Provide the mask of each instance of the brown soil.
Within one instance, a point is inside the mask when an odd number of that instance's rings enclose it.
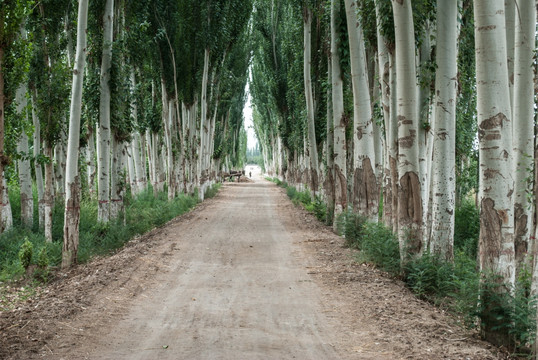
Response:
[[[379,359],[504,359],[506,355],[455,324],[456,320],[433,306],[417,299],[398,281],[367,265],[357,264],[353,259],[353,251],[342,247],[343,240],[304,211],[291,204],[282,190],[256,176],[254,182],[226,183],[215,198],[207,200],[193,211],[137,239],[113,256],[96,260],[58,275],[54,282],[34,297],[11,310],[0,313],[0,359]]]

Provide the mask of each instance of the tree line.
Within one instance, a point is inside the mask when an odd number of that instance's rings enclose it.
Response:
[[[7,231],[13,224],[8,187],[20,190],[22,222],[28,225],[38,222],[48,241],[52,241],[52,213],[54,204],[63,200],[65,213],[62,267],[72,266],[77,257],[81,196],[98,202],[98,222],[106,223],[118,217],[123,211],[125,191],[129,190],[135,196],[151,185],[155,193],[166,189],[170,200],[180,193],[197,194],[202,201],[205,192],[217,179],[219,170],[244,166],[246,141],[242,112],[246,97],[245,91],[251,54],[249,49],[251,2],[243,0],[211,1],[41,0],[5,0],[0,8],[0,121],[1,231]],[[33,186],[37,189],[38,219],[34,219]]]
[[[448,1],[422,0],[171,0],[163,1],[91,0],[3,0],[0,13],[0,229],[5,232],[13,223],[8,188],[20,190],[22,223],[38,222],[48,241],[52,241],[52,210],[55,202],[64,201],[63,267],[71,266],[77,259],[80,200],[83,196],[98,203],[98,222],[107,223],[121,214],[126,190],[135,195],[150,186],[155,193],[166,190],[170,199],[181,193],[198,194],[201,199],[220,171],[242,166],[246,159],[246,138],[242,118],[247,80],[252,97],[254,123],[266,172],[309,191],[313,198],[327,203],[330,224],[351,210],[374,222],[381,221],[398,235],[401,264],[430,253],[449,263],[454,257],[454,218],[458,205],[472,197],[480,209],[480,234],[477,264],[483,274],[496,278],[498,292],[511,293],[519,272],[532,272],[531,294],[536,294],[538,275],[536,259],[536,152],[535,131],[536,57],[536,4],[532,0]],[[38,219],[33,219],[33,187],[37,192]],[[495,322],[485,331],[494,334]]]
[[[398,236],[402,264],[427,254],[449,262],[454,260],[454,219],[458,204],[472,197],[480,210],[480,230],[477,265],[484,279],[494,279],[496,293],[512,293],[519,273],[530,271],[532,275],[531,297],[535,295],[538,282],[536,207],[535,155],[538,148],[535,140],[536,50],[536,5],[534,1],[514,0],[470,1],[398,0],[264,1],[258,0],[253,15],[253,58],[250,88],[253,96],[255,129],[261,144],[265,170],[290,184],[309,191],[327,204],[330,224],[350,210],[374,222],[382,221]],[[486,336],[494,339],[498,320],[492,319],[484,328]]]

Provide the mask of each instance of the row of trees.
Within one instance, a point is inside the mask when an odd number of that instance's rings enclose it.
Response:
[[[535,91],[536,5],[534,1],[512,0],[470,1],[344,0],[259,1],[253,16],[254,53],[250,88],[253,96],[255,129],[261,144],[266,169],[296,186],[309,188],[313,196],[319,195],[327,202],[331,221],[349,208],[374,222],[380,219],[398,235],[402,263],[431,252],[447,262],[454,257],[454,219],[456,204],[466,197],[475,196],[480,209],[479,267],[484,274],[493,274],[502,285],[499,290],[513,289],[517,273],[526,266],[532,268],[534,294],[538,283],[535,207],[536,191],[533,169],[535,158]],[[471,189],[478,171],[478,187]]]
[[[246,99],[245,89],[251,55],[249,48],[251,2],[243,0],[218,1],[204,0],[200,1],[50,0],[46,1],[8,0],[2,2],[0,13],[0,135],[1,231],[10,228],[13,224],[7,186],[19,187],[21,194],[22,222],[31,226],[34,221],[32,184],[36,185],[39,210],[39,225],[43,228],[48,241],[52,241],[52,210],[55,202],[65,201],[64,241],[62,266],[67,267],[76,262],[78,245],[78,227],[81,195],[98,201],[98,221],[106,223],[121,214],[126,188],[136,195],[151,185],[155,193],[167,188],[169,199],[180,193],[198,193],[201,201],[208,187],[217,180],[218,169],[242,165],[245,159],[246,136],[243,126],[242,110]]]

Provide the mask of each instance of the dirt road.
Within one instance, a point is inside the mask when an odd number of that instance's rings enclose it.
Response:
[[[42,296],[17,310],[1,315],[0,327],[5,358],[96,359],[465,359],[496,359],[502,357],[487,344],[476,340],[475,334],[464,331],[442,312],[414,298],[398,281],[388,278],[373,268],[356,264],[351,258],[352,252],[341,247],[342,240],[301,210],[291,204],[281,189],[256,176],[254,182],[225,184],[216,198],[208,200],[192,212],[137,240],[116,255],[80,267],[65,275],[65,280],[58,281]]]

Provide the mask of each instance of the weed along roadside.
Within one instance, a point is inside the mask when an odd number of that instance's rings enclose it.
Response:
[[[125,199],[125,212],[115,220],[106,224],[97,222],[97,206],[95,201],[89,200],[83,200],[81,204],[80,239],[80,245],[78,255],[78,264],[84,264],[96,256],[104,256],[114,253],[130,240],[166,223],[174,218],[191,210],[198,202],[198,197],[196,193],[192,196],[180,195],[169,201],[166,192],[159,192],[155,198],[152,188],[148,188],[134,199],[129,196]],[[53,243],[47,242],[42,231],[37,228],[31,229],[18,224],[11,230],[0,235],[0,292],[6,292],[7,286],[13,291],[13,284],[21,284],[26,289],[22,292],[27,293],[32,286],[41,286],[54,279],[56,271],[61,262],[63,218],[62,204],[57,204],[53,213],[55,225],[53,229]],[[17,305],[12,298],[0,298],[0,310],[6,310]],[[216,184],[206,191],[205,198],[212,198],[218,191],[221,184]],[[16,198],[11,203],[16,204]]]
[[[450,313],[458,324],[465,328],[479,331],[490,321],[495,321],[497,333],[506,339],[507,347],[513,356],[530,356],[532,345],[535,341],[536,321],[536,297],[530,295],[532,275],[526,267],[518,275],[515,287],[506,292],[499,293],[496,289],[501,286],[506,286],[489,274],[481,274],[477,269],[478,225],[478,212],[472,201],[466,201],[456,210],[454,262],[447,262],[426,251],[419,257],[414,257],[402,267],[398,239],[389,228],[380,222],[374,223],[350,210],[337,216],[337,233],[345,238],[345,247],[358,250],[353,260],[360,264],[372,264],[393,278],[403,280],[406,285],[418,298],[433,304],[441,309]],[[285,189],[287,195],[295,205],[300,205],[321,221],[326,220],[326,207],[317,197],[313,202],[309,190],[301,191],[276,178],[265,178]]]

